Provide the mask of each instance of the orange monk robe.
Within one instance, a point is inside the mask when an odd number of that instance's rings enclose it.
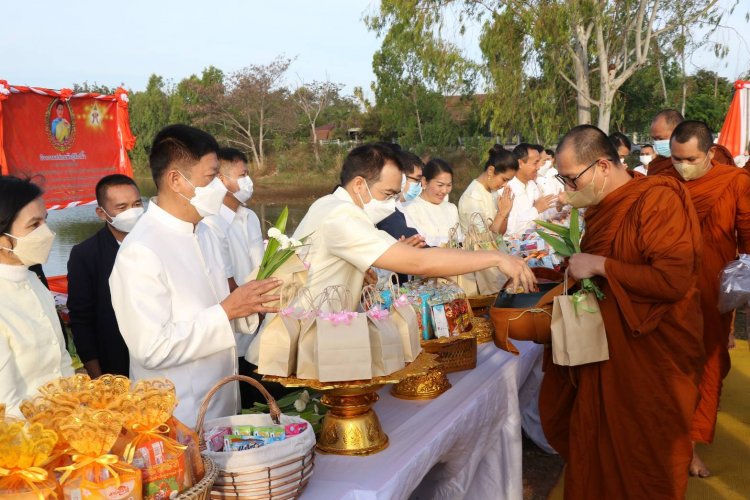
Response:
[[[691,421],[698,398],[698,385],[704,354],[701,333],[693,327],[702,321],[697,280],[701,242],[699,224],[686,190],[675,180],[660,176],[636,178],[610,194],[597,206],[586,209],[582,251],[606,257],[607,279],[598,279],[605,296],[600,306],[606,329],[610,360],[571,368],[551,364],[550,348],[545,351],[545,372],[540,395],[540,415],[547,440],[566,459],[565,479],[565,498],[570,499],[676,499],[684,497],[692,453],[690,435]]]
[[[703,329],[703,339],[706,352],[706,361],[700,387],[700,400],[693,422],[693,441],[708,443],[713,441],[722,383],[730,368],[730,358],[727,347],[732,325],[732,313],[720,314],[718,309],[719,279],[721,272],[728,263],[736,258],[737,253],[750,253],[750,175],[746,170],[738,168],[733,164],[723,164],[714,157],[712,169],[701,178],[683,183],[690,193],[701,225],[704,251],[699,281],[704,322]],[[660,170],[659,176],[669,176],[682,181],[676,170],[672,168]]]

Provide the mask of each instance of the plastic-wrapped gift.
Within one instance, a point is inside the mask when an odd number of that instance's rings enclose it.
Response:
[[[142,497],[141,480],[141,471],[121,461],[118,456],[109,452],[118,438],[124,422],[123,414],[117,411],[103,410],[81,407],[71,414],[68,421],[60,425],[60,433],[70,446],[72,451],[70,455],[71,464],[56,469],[61,473],[59,480],[65,500],[123,500]]]
[[[119,441],[113,452],[123,457],[124,461],[141,470],[143,482],[143,499],[170,498],[193,485],[193,473],[192,464],[186,452],[188,448],[169,436],[171,429],[167,424],[177,403],[174,385],[166,379],[139,380],[129,395],[132,404],[131,411],[125,413],[123,425],[127,432],[127,438]],[[123,442],[127,443],[123,449],[119,449]]]
[[[56,480],[42,466],[48,460],[54,449],[57,441],[57,434],[39,424],[28,424],[21,420],[4,416],[4,406],[0,412],[0,499],[29,500],[45,500],[58,498],[59,488]]]

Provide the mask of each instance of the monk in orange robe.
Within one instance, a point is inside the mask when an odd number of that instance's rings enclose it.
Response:
[[[713,144],[711,131],[705,123],[696,121],[684,121],[675,128],[670,143],[673,167],[660,170],[657,175],[672,177],[682,182],[689,191],[701,225],[704,252],[699,280],[704,321],[703,330],[703,340],[706,352],[706,361],[700,386],[700,401],[693,420],[692,437],[695,442],[709,443],[713,441],[722,383],[730,368],[728,347],[733,317],[732,313],[720,314],[718,309],[719,279],[721,272],[728,263],[736,258],[737,253],[750,253],[750,175],[746,170],[736,167],[730,154],[728,160],[723,147]],[[690,472],[694,475],[705,477],[709,475],[708,469],[696,454]]]
[[[702,322],[697,279],[701,248],[700,226],[686,190],[678,181],[665,177],[634,176],[620,165],[618,155],[601,130],[587,124],[572,129],[559,144],[556,156],[560,178],[566,184],[565,199],[575,208],[586,208],[582,252],[569,258],[569,273],[576,279],[594,277],[607,298],[599,302],[609,347],[609,360],[575,367],[554,366],[549,347],[545,353],[545,372],[540,395],[540,415],[547,440],[566,459],[565,480],[565,499],[684,499],[692,454],[690,434],[691,422],[698,398],[698,385],[704,358],[702,332],[693,326]]]
[[[671,162],[669,145],[669,141],[674,130],[684,119],[682,115],[677,111],[672,109],[665,109],[656,114],[651,123],[650,129],[650,133],[657,156],[649,163],[648,168],[649,175],[653,175],[661,171],[666,168],[671,168]]]

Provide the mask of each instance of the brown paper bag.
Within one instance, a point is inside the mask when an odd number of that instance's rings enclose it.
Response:
[[[376,291],[374,286],[370,285],[363,288],[361,299],[361,305],[368,318],[372,360],[372,372],[374,377],[388,375],[403,368],[405,365],[402,341],[389,309],[385,309],[380,293]]]
[[[397,273],[391,273],[388,282],[387,288],[390,292],[392,301],[390,311],[392,320],[395,325],[401,340],[403,353],[405,362],[411,362],[415,360],[421,351],[421,340],[419,327],[419,323],[416,312],[410,303],[406,295],[401,293],[398,277]]]
[[[551,327],[551,335],[553,355],[553,362],[558,365],[567,366],[575,366],[609,360],[608,345],[605,328],[598,302],[594,294],[587,293],[580,299],[567,294],[567,272],[565,274],[564,295],[554,297]]]
[[[320,310],[320,305],[326,296],[326,292],[321,293],[318,297],[313,297],[307,288],[298,291],[298,299],[299,306],[304,312],[300,320],[299,336],[297,352],[297,361],[296,374],[298,378],[305,379],[318,379],[316,331],[317,332],[315,325],[317,316]]]
[[[259,333],[260,337],[258,373],[276,376],[287,377],[295,372],[297,364],[297,354],[300,329],[300,321],[307,311],[300,307],[297,298],[298,288],[296,283],[285,283],[280,290],[280,310],[278,314],[269,314]]]

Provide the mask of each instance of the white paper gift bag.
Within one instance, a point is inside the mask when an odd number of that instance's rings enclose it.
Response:
[[[268,316],[259,334],[260,338],[258,372],[262,374],[286,377],[295,372],[297,363],[297,354],[300,329],[300,321],[307,312],[299,306],[298,293],[298,286],[294,283],[283,284],[280,290],[280,310],[278,314]]]

